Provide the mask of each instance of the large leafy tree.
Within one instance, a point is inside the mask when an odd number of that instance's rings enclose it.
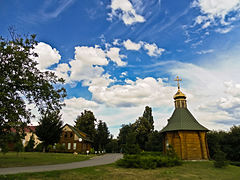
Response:
[[[123,124],[120,130],[118,137],[118,141],[121,148],[122,148],[122,147],[125,143],[126,145],[127,139],[128,134],[134,131],[132,124],[128,124],[128,125]]]
[[[98,150],[104,150],[107,143],[110,142],[110,133],[109,131],[106,123],[100,120],[98,123],[96,131],[95,141],[94,139],[95,149]]]
[[[53,144],[58,142],[60,138],[62,131],[62,127],[63,123],[61,120],[61,118],[60,111],[54,111],[52,112],[48,111],[42,116],[39,122],[39,124],[36,128],[36,135],[38,136],[39,140],[43,142],[43,146],[44,146],[43,150],[45,153],[45,149],[49,146],[47,145],[53,145]]]
[[[145,143],[148,141],[148,137],[151,132],[151,125],[149,121],[144,117],[139,117],[133,125],[134,129],[136,133],[136,138],[137,142],[139,145],[141,149],[145,150]]]
[[[96,134],[95,124],[97,120],[96,119],[93,113],[94,112],[92,112],[88,110],[84,110],[84,112],[82,112],[80,116],[77,117],[75,123],[75,127],[87,134],[88,134],[91,139],[93,140]]]
[[[40,113],[42,114],[46,113],[46,109],[55,110],[61,109],[63,99],[66,95],[65,89],[59,86],[58,83],[64,83],[63,79],[59,78],[52,72],[46,71],[42,72],[37,67],[37,63],[33,58],[39,56],[34,52],[34,48],[37,44],[34,35],[23,37],[17,34],[12,30],[10,30],[11,40],[1,37],[0,38],[0,147],[4,147],[7,143],[11,128],[15,128],[19,133],[26,124],[30,122],[32,116],[30,109],[27,108],[27,103],[34,104]]]

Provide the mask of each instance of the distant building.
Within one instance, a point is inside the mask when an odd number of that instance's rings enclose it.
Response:
[[[38,138],[35,133],[36,127],[37,126],[28,126],[24,128],[24,131],[25,135],[23,139],[21,139],[23,146],[26,147],[31,137],[32,135],[35,143],[34,146],[34,149],[38,144],[42,143],[41,142]],[[11,151],[15,150],[14,149],[15,143],[17,142],[12,141],[14,142],[9,142],[8,145],[8,149]],[[11,130],[13,137],[16,132],[16,129],[12,128],[11,129]]]
[[[179,81],[182,80],[177,77],[176,81],[178,81],[178,90],[174,97],[175,109],[172,115],[168,121],[168,123],[161,131],[164,135],[164,152],[166,152],[170,145],[172,146],[179,157],[184,160],[196,160],[209,159],[209,153],[206,138],[206,133],[208,129],[198,123],[198,122],[187,108],[186,97],[180,90]]]
[[[88,136],[87,134],[68,124],[65,124],[63,128],[59,143],[60,144],[65,148],[64,152],[69,152],[86,153],[86,151],[90,151],[91,147],[92,141]]]

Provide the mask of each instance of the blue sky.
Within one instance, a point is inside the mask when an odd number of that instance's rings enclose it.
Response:
[[[7,28],[13,25],[20,34],[37,34],[38,46],[34,49],[40,56],[35,60],[39,62],[39,68],[43,71],[47,69],[56,72],[57,75],[66,79],[65,88],[67,89],[68,95],[65,101],[66,105],[62,110],[64,122],[72,124],[78,115],[85,109],[92,110],[97,118],[106,121],[112,134],[117,135],[122,124],[133,123],[143,112],[146,105],[152,106],[153,110],[155,128],[159,130],[166,125],[167,121],[174,109],[173,96],[177,89],[174,79],[178,74],[183,80],[181,83],[182,91],[187,95],[188,107],[200,123],[210,129],[222,129],[226,130],[234,124],[240,124],[240,80],[239,76],[240,62],[240,33],[239,29],[240,21],[240,0],[191,0],[174,1],[160,0],[96,0],[92,1],[84,0],[60,0],[34,1],[0,0],[0,34],[5,37],[9,36]]]

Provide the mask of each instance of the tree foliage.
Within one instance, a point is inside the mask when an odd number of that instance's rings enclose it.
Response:
[[[163,151],[163,134],[155,130],[156,131],[154,131],[148,135],[148,139],[146,143],[145,144],[145,150],[148,151],[156,151],[158,152]]]
[[[95,150],[101,151],[106,149],[105,148],[105,147],[108,142],[110,142],[110,133],[109,131],[106,123],[100,120],[98,123],[96,131],[96,134],[94,140]]]
[[[82,112],[80,116],[78,116],[75,122],[75,127],[79,129],[81,131],[89,135],[91,139],[95,139],[94,138],[96,134],[95,123],[97,121],[93,113],[93,112],[86,110],[83,111],[85,112]]]
[[[111,137],[110,141],[106,146],[106,152],[109,153],[119,153],[120,151],[118,143],[118,140],[116,139],[112,139]]]
[[[232,127],[231,127],[229,132],[221,131],[211,131],[207,133],[207,139],[210,157],[213,158],[215,157],[215,154],[219,153],[217,152],[222,152],[226,154],[226,159],[233,161],[240,161],[240,126],[234,126]]]
[[[137,143],[140,147],[141,149],[145,150],[145,144],[148,140],[148,136],[151,132],[151,125],[149,121],[144,117],[139,117],[133,125],[134,130],[136,133],[136,137]]]
[[[152,110],[151,107],[147,106],[146,106],[143,114],[143,117],[147,119],[149,123],[151,128],[150,129],[152,132],[154,129],[154,122],[152,114]]]
[[[135,144],[143,150],[153,150],[157,151],[163,149],[159,147],[163,144],[161,144],[161,140],[159,137],[159,139],[157,138],[161,135],[156,131],[154,131],[154,122],[152,114],[152,110],[150,106],[146,106],[144,111],[143,116],[139,117],[133,124],[125,125],[123,125],[121,129],[118,138],[120,147],[126,147],[127,142],[127,138],[132,137],[133,140],[135,136],[136,141]]]
[[[18,131],[22,130],[25,125],[30,122],[32,115],[30,109],[27,108],[27,102],[30,104],[34,104],[40,113],[43,115],[46,109],[57,110],[61,109],[63,99],[66,95],[65,89],[60,87],[57,89],[55,84],[64,82],[64,80],[58,77],[52,72],[47,71],[41,72],[37,67],[37,62],[33,59],[38,55],[33,51],[37,43],[34,35],[22,37],[14,32],[14,30],[10,30],[11,40],[1,37],[0,38],[0,147],[4,146],[6,139],[7,139],[12,127]]]
[[[49,111],[42,116],[39,122],[39,124],[36,128],[36,134],[41,142],[42,140],[43,142],[44,147],[43,152],[48,146],[49,145],[53,145],[53,144],[58,142],[60,138],[60,136],[62,132],[62,127],[63,123],[61,120],[61,118],[60,111],[55,111],[51,112]]]

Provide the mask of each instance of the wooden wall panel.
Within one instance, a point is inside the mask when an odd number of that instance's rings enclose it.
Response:
[[[172,145],[175,151],[180,158],[184,160],[194,160],[209,159],[209,155],[206,140],[206,132],[196,131],[173,131],[171,132],[166,132],[164,140],[165,140],[164,147],[164,152],[166,152],[166,143],[167,141],[169,145]]]

